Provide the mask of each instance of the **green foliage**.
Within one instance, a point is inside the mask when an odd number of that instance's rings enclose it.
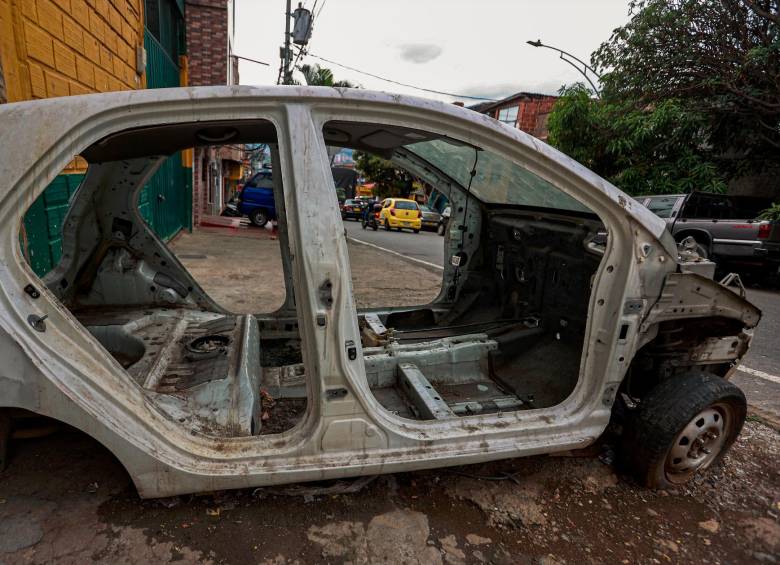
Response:
[[[367,181],[376,183],[375,195],[381,198],[392,197],[402,197],[407,198],[413,189],[413,178],[402,169],[397,168],[390,161],[369,153],[357,151],[353,155],[356,168]]]
[[[722,172],[701,145],[701,133],[704,118],[701,114],[687,111],[677,100],[668,100],[652,105],[640,106],[631,101],[621,102],[593,99],[584,84],[578,84],[563,89],[548,122],[549,142],[632,195],[684,193],[696,190],[723,192],[725,188]]]
[[[773,203],[771,207],[764,210],[759,214],[758,219],[761,220],[780,221],[780,203]]]
[[[330,86],[335,87],[358,88],[358,86],[346,80],[335,81],[333,73],[330,69],[321,66],[317,64],[311,65],[305,64],[298,67],[303,75],[307,85],[312,86]]]
[[[611,101],[634,100],[647,104],[672,99],[688,111],[699,113],[703,117],[701,142],[709,148],[731,175],[760,172],[766,168],[780,165],[780,2],[776,0],[632,0],[630,8],[633,15],[628,24],[615,30],[610,40],[601,45],[592,58],[595,68],[604,72],[602,79],[605,97]]]
[[[583,84],[564,88],[549,120],[550,142],[625,190],[635,194],[686,192],[697,190],[722,192],[730,179],[780,167],[780,0],[631,0],[631,21],[617,30],[592,56],[593,65],[602,73],[602,98],[593,100]]]

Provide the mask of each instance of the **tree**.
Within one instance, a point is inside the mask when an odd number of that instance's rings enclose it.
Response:
[[[732,173],[760,170],[766,166],[780,164],[780,0],[633,0],[630,5],[633,16],[628,24],[614,31],[611,38],[594,53],[592,60],[597,70],[605,71],[602,80],[605,94],[612,100],[633,99],[645,105],[673,99],[684,109],[704,116],[703,141]]]
[[[638,105],[633,101],[594,100],[583,83],[562,89],[548,123],[550,143],[601,175],[630,194],[655,194],[689,192],[696,190],[723,192],[726,187],[722,171],[706,149],[701,146],[701,133],[707,119],[700,113],[689,111],[676,100],[670,99],[650,105]]]
[[[376,183],[375,195],[381,197],[401,197],[408,198],[413,189],[413,177],[405,171],[394,166],[392,162],[375,155],[357,150],[353,155],[356,169],[369,181]]]
[[[700,190],[723,191],[730,179],[780,167],[780,21],[778,17],[778,0],[631,0],[631,21],[619,29],[592,55],[593,66],[603,74],[601,100],[592,100],[583,86],[564,87],[549,120],[550,142],[629,192],[638,193]]]
[[[312,86],[326,86],[352,88],[357,88],[358,86],[346,80],[335,81],[333,73],[330,69],[321,66],[317,64],[311,65],[305,64],[297,67],[303,75],[307,85]]]

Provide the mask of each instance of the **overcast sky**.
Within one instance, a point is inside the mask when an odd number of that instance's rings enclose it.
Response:
[[[581,77],[553,51],[529,46],[524,42],[537,39],[570,52],[587,61],[591,52],[610,36],[612,30],[628,21],[628,0],[317,0],[316,11],[322,10],[315,22],[309,49],[311,53],[352,67],[416,86],[467,95],[499,98],[520,91],[555,94],[561,85],[578,81]],[[285,0],[236,0],[235,54],[270,62],[270,68],[240,60],[240,83],[254,85],[276,84],[279,65],[279,47],[283,41]],[[366,88],[431,97],[451,102],[453,98],[423,92],[385,82],[308,56],[301,62],[318,63],[331,69],[337,79],[347,79]],[[315,0],[307,0],[303,5],[311,10]]]

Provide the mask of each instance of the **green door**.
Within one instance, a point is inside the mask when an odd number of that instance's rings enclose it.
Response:
[[[56,266],[61,256],[62,222],[68,209],[70,199],[83,178],[84,174],[62,174],[57,177],[27,211],[24,220],[24,233],[20,237],[22,248],[32,268],[38,276],[43,276]],[[183,167],[181,153],[177,153],[166,160],[142,191],[139,200],[140,212],[151,228],[164,240],[170,239],[183,228],[191,229],[192,169]],[[147,88],[178,87],[179,83],[178,56],[183,53],[183,2],[179,0],[145,0],[146,20],[144,43],[147,54]]]
[[[182,166],[182,156],[180,152],[168,158],[140,193],[139,208],[142,215],[153,230],[164,240],[171,238],[183,228],[191,229],[192,170]],[[144,44],[147,54],[147,65],[146,70],[147,88],[159,88],[176,87],[180,85],[180,70],[178,64],[179,55],[183,53],[183,3],[172,0],[146,0],[146,26],[144,38]]]

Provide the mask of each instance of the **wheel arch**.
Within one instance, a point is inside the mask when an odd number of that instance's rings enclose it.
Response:
[[[39,416],[70,427],[88,436],[98,443],[116,459],[128,475],[142,498],[153,497],[154,493],[149,492],[141,478],[148,473],[148,468],[152,465],[156,467],[157,463],[151,461],[149,455],[134,447],[120,437],[112,433],[107,426],[100,425],[94,418],[80,410],[76,405],[65,398],[50,409],[46,409],[42,403],[37,406],[23,405],[22,403],[10,404],[4,401],[0,407],[0,413],[7,413],[13,421],[13,411],[24,411],[35,416]]]
[[[660,294],[640,323],[640,334],[635,353],[624,378],[623,389],[629,393],[639,393],[666,378],[687,370],[705,370],[728,378],[748,349],[754,328],[761,318],[761,311],[730,288],[695,273],[670,273],[666,278]],[[632,388],[639,381],[645,385]]]

